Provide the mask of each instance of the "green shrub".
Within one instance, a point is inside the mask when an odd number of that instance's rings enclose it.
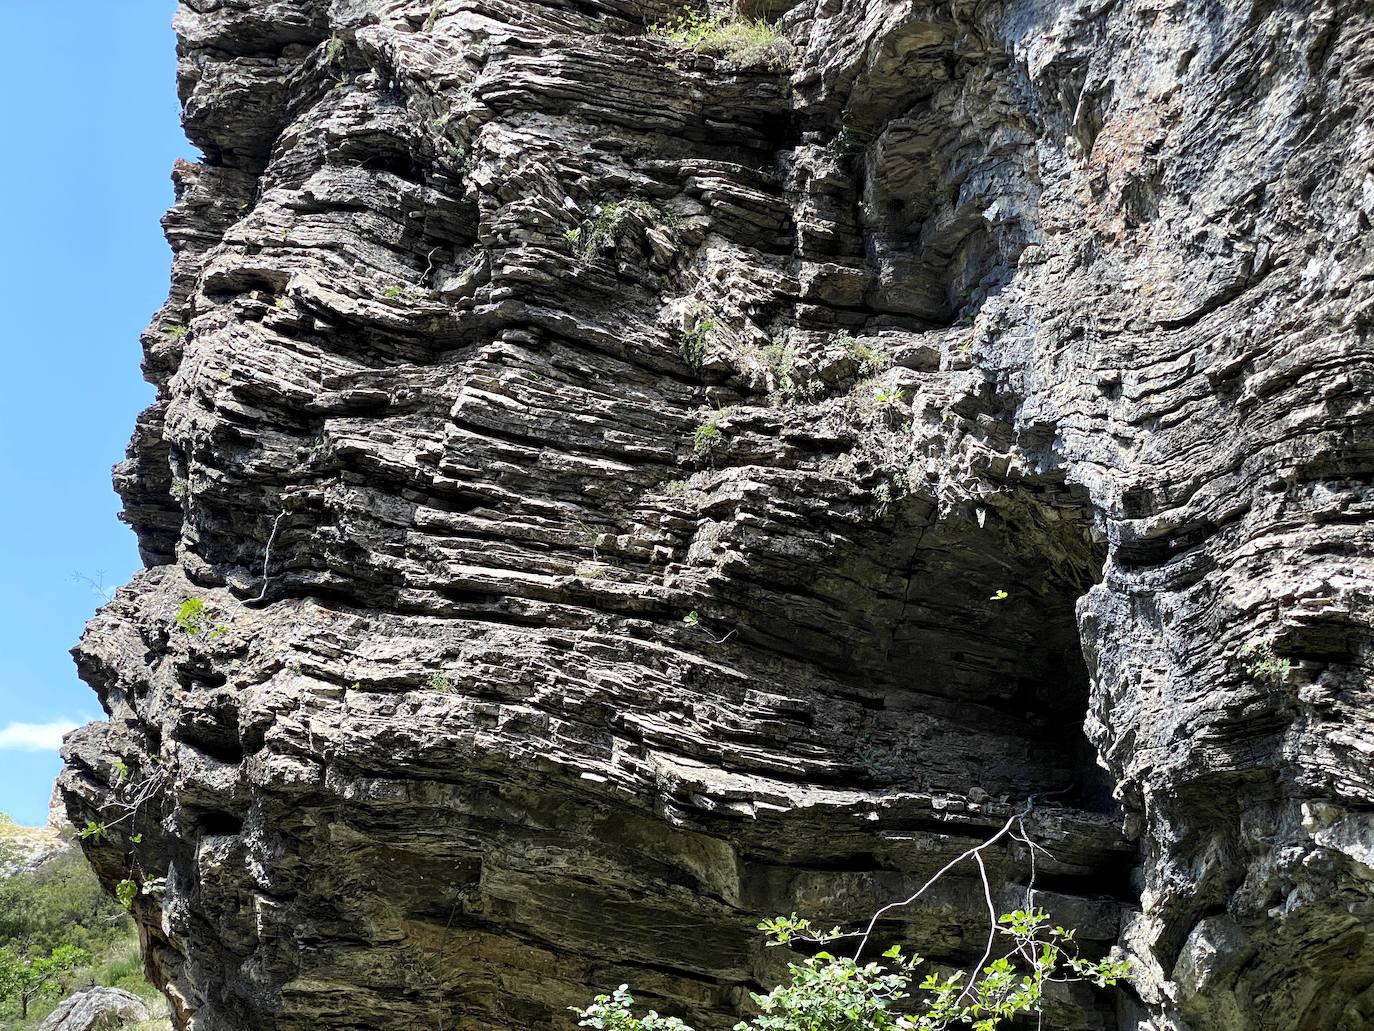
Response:
[[[69,973],[89,958],[84,949],[64,943],[47,952],[32,950],[25,952],[12,949],[0,949],[0,1001],[18,1003],[21,1020],[27,1019],[30,1007],[35,1001],[60,994]]]
[[[111,949],[101,964],[96,967],[93,975],[95,980],[102,985],[121,988],[142,995],[148,994],[151,990],[143,975],[143,964],[136,939],[130,938]]]
[[[995,928],[1007,945],[1006,954],[983,964],[977,976],[967,985],[962,971],[945,978],[933,972],[913,987],[914,972],[923,959],[894,945],[881,955],[886,964],[822,952],[788,965],[789,979],[766,994],[752,996],[762,1013],[735,1025],[735,1031],[937,1031],[957,1025],[970,1025],[977,1031],[991,1031],[1008,1019],[1041,1011],[1044,985],[1052,981],[1082,981],[1105,987],[1130,976],[1129,965],[1116,957],[1094,962],[1080,958],[1072,931],[1051,924],[1043,909],[1022,910],[1000,917]],[[640,1018],[633,1014],[634,1000],[626,984],[609,995],[598,995],[586,1009],[575,1009],[580,1026],[611,1031],[692,1031],[690,1024],[650,1011]],[[820,931],[794,914],[760,923],[773,947],[794,941],[829,942],[846,936],[838,930]],[[917,1001],[912,987],[923,995]]]
[[[599,204],[592,218],[578,226],[564,231],[563,237],[585,263],[602,251],[612,249],[621,233],[636,226],[659,226],[670,230],[676,228],[680,221],[676,215],[649,201],[633,198]]]
[[[144,980],[136,932],[123,907],[103,891],[95,875],[78,848],[70,847],[32,869],[0,881],[0,980],[9,980],[11,987],[0,986],[0,1027],[12,1027],[25,1008],[20,988],[29,994],[29,1020],[37,1022],[61,992],[89,983],[121,987],[145,996],[157,994]]]

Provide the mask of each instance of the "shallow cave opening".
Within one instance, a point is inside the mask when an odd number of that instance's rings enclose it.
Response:
[[[892,602],[875,610],[872,633],[855,643],[848,657],[875,709],[873,738],[890,758],[875,780],[967,793],[971,787],[1011,799],[1039,793],[1082,809],[1115,812],[1110,779],[1098,765],[1083,729],[1089,700],[1089,680],[1076,617],[1076,602],[1100,577],[1107,546],[1094,535],[1088,506],[1063,494],[1047,499],[1016,493],[963,519],[928,520],[893,533],[883,561],[896,581]]]

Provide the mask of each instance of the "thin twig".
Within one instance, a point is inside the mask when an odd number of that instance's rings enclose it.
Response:
[[[262,601],[265,597],[270,580],[268,571],[272,546],[282,519],[288,514],[284,508],[279,513],[274,521],[273,526],[266,543],[263,563],[262,584],[261,591],[257,597],[249,600],[249,604]]]
[[[978,845],[965,851],[949,862],[928,879],[917,891],[906,899],[886,904],[875,912],[868,923],[855,952],[855,961],[859,958],[880,918],[888,911],[912,904],[947,873],[964,860],[977,855],[1007,835],[1015,824],[1026,817],[1033,809],[1036,796],[1032,795],[1028,799],[1025,808],[1009,817],[1002,827],[990,838]]]
[[[968,982],[956,1001],[960,1004],[975,987],[979,971],[983,969],[990,958],[997,935],[997,914],[986,869],[980,850],[974,850],[973,857],[977,864],[982,882],[989,919],[989,930],[984,954],[970,972]]]

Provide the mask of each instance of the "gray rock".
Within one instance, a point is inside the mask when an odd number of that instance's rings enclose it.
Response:
[[[39,1031],[110,1031],[128,1025],[150,1020],[153,1014],[139,997],[125,990],[106,987],[98,987],[75,993],[62,1001],[39,1026]]]
[[[194,3],[178,14],[184,121],[206,160],[176,166],[171,298],[142,338],[156,397],[115,477],[147,565],[89,625],[76,656],[110,716],[69,739],[62,785],[72,821],[106,820],[111,834],[82,844],[109,886],[138,869],[166,881],[134,900],[149,962],[184,1028],[570,1029],[569,1007],[621,982],[704,1031],[729,1027],[783,968],[753,925],[781,911],[846,923],[910,889],[1032,799],[1039,900],[1095,950],[1126,948],[1138,977],[1122,992],[1063,991],[1043,1026],[1070,1029],[1355,1029],[1374,1021],[1370,551],[1374,289],[1374,13],[1361,0],[770,2],[791,47],[758,62],[679,51],[643,32],[673,4],[378,0]],[[977,959],[985,926],[977,874],[964,870],[881,930],[951,967]],[[993,858],[997,906],[1019,905],[1032,868],[1022,845]]]

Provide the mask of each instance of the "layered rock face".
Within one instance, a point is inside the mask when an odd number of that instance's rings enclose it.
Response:
[[[104,880],[167,878],[135,901],[150,970],[191,1029],[525,1029],[573,1027],[568,1008],[619,982],[704,1030],[730,1027],[785,965],[753,929],[759,918],[793,910],[827,923],[860,920],[1020,814],[1029,841],[998,844],[988,866],[999,912],[1033,898],[1098,951],[1121,944],[1138,970],[1126,991],[1059,993],[1043,1026],[1082,1029],[1354,1029],[1374,1024],[1374,721],[1371,704],[1371,324],[1374,320],[1374,11],[1361,0],[848,0],[755,3],[782,38],[750,50],[689,49],[649,30],[672,6],[614,0],[185,0],[178,19],[186,129],[206,157],[175,169],[173,293],[144,337],[147,376],[160,388],[115,476],[148,567],[93,619],[76,657],[110,715],[71,740],[63,784],[72,819],[108,824],[84,845]],[[977,869],[961,867],[878,929],[950,967],[978,958],[988,918]]]

